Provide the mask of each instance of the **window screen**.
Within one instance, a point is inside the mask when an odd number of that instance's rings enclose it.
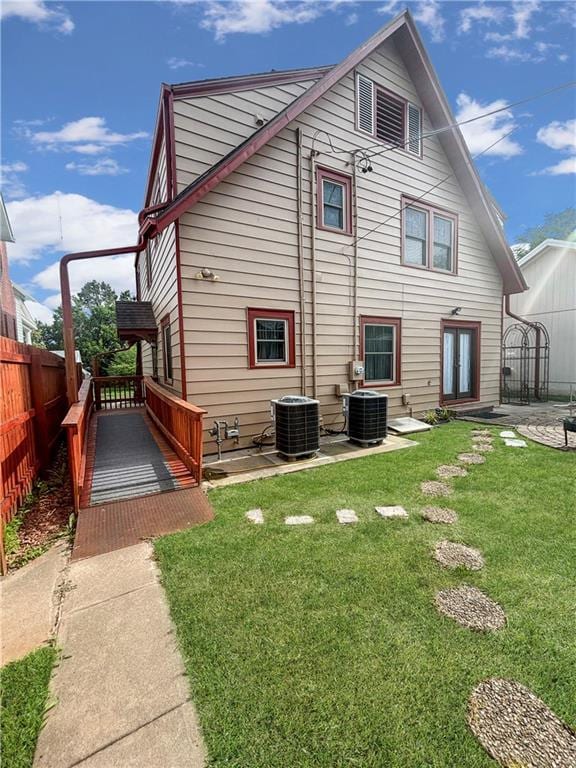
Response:
[[[256,318],[255,323],[256,362],[272,364],[277,363],[283,363],[287,361],[286,348],[287,324],[285,320],[277,319],[270,319]]]
[[[427,212],[411,207],[405,208],[405,245],[404,262],[413,265],[425,266],[427,261]]]
[[[441,270],[452,271],[452,250],[453,224],[452,220],[436,215],[434,215],[434,239],[433,262],[433,268]]]
[[[364,324],[364,345],[365,381],[394,381],[395,330],[394,326],[381,324]]]
[[[329,180],[323,179],[323,225],[329,227],[339,229],[345,229],[344,198],[344,186]]]

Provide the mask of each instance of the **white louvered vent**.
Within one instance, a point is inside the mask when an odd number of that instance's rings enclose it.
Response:
[[[421,110],[415,105],[408,103],[408,126],[407,147],[408,151],[414,154],[420,155],[422,150],[422,144],[421,133],[422,129]]]
[[[359,130],[370,134],[374,134],[374,84],[370,79],[366,78],[361,75],[357,75],[357,126]]]

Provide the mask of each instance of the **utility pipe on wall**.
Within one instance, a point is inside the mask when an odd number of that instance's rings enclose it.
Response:
[[[296,136],[297,160],[297,215],[298,249],[299,289],[300,311],[300,345],[301,367],[301,393],[306,396],[306,317],[305,294],[304,257],[303,232],[303,199],[302,176],[302,130],[298,127],[295,132]]]
[[[317,399],[317,348],[316,325],[317,312],[316,279],[315,233],[316,206],[315,169],[314,159],[316,151],[312,149],[310,155],[310,187],[311,191],[310,206],[310,232],[311,244],[310,249],[311,263],[312,303],[312,367],[313,389],[313,397]]]

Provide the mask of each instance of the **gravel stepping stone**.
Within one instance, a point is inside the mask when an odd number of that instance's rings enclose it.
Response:
[[[358,517],[355,511],[350,509],[341,509],[336,511],[336,515],[339,523],[342,524],[352,524],[358,522]]]
[[[246,519],[251,523],[256,524],[264,524],[264,519],[262,510],[259,508],[253,509],[246,512],[245,515]]]
[[[449,524],[453,524],[457,522],[458,518],[457,513],[451,509],[438,507],[425,507],[421,513],[423,518],[432,523]]]
[[[492,443],[493,439],[492,436],[482,435],[477,435],[473,437],[473,441],[477,443],[488,443],[486,444]]]
[[[499,433],[500,437],[503,438],[508,438],[512,439],[517,437],[514,431],[508,430],[504,430]]]
[[[505,445],[509,447],[513,447],[522,448],[527,447],[527,443],[523,440],[519,439],[505,439]]]
[[[490,431],[487,429],[475,429],[470,433],[474,436],[492,436]]]
[[[477,588],[466,585],[441,591],[436,594],[435,599],[436,606],[441,613],[451,618],[462,626],[479,631],[492,631],[500,629],[506,625],[506,617],[501,607]]]
[[[458,459],[461,463],[468,464],[480,464],[485,463],[485,457],[480,455],[476,453],[463,453],[458,455]]]
[[[444,568],[453,569],[459,567],[463,567],[469,570],[474,571],[480,570],[484,565],[484,560],[480,552],[473,548],[454,542],[444,540],[437,543],[434,550],[434,557]]]
[[[391,518],[395,517],[406,518],[408,517],[408,513],[403,507],[399,506],[395,506],[381,507],[377,506],[374,511],[383,518]]]
[[[494,449],[493,445],[485,443],[481,444],[472,446],[472,450],[475,452],[490,452],[494,450]]]
[[[443,482],[435,481],[423,481],[420,486],[422,494],[433,496],[447,496],[452,494],[452,488]]]
[[[548,707],[527,688],[515,681],[495,678],[482,681],[473,691],[468,704],[468,723],[473,733],[490,756],[501,765],[507,768],[514,766],[525,768],[570,768],[576,765],[576,734],[555,715]]]
[[[462,477],[467,476],[468,473],[467,470],[462,467],[453,465],[440,465],[436,470],[438,477],[442,479],[446,479],[454,477]]]
[[[314,523],[314,518],[310,516],[306,515],[299,516],[290,516],[286,517],[284,521],[286,525],[305,525]]]

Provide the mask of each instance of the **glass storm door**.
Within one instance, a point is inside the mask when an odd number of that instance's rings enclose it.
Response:
[[[477,329],[461,327],[444,327],[443,338],[443,400],[451,400],[470,399],[476,397],[475,387],[477,338]]]

